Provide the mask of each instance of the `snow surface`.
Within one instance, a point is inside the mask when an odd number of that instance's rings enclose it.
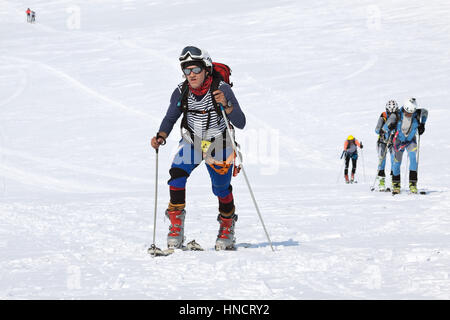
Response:
[[[0,299],[450,299],[450,196],[449,147],[450,2],[442,1],[295,1],[119,0],[37,1],[0,0]],[[178,252],[166,258],[150,258],[146,249],[152,244],[155,173],[155,153],[148,143],[158,128],[174,88],[182,79],[176,57],[184,46],[193,44],[207,49],[215,61],[227,62],[232,68],[233,89],[247,117],[247,128],[236,133],[244,155],[245,167],[276,252],[272,253],[241,173],[233,182],[238,219],[236,231],[238,242],[252,244],[235,252],[215,252],[213,248],[217,232],[217,200],[211,192],[209,178],[203,165],[194,171],[187,186],[186,240],[195,239],[207,249],[203,252]],[[399,196],[369,191],[375,177],[377,162],[375,124],[388,99],[401,101],[412,95],[421,105],[429,110],[429,119],[420,143],[419,189],[429,191],[428,195],[407,195],[404,164],[402,168],[403,193]],[[163,214],[168,201],[167,174],[179,138],[178,123],[159,155],[159,196],[155,243],[164,249],[168,223]],[[344,185],[340,156],[344,140],[351,133],[366,145],[358,163],[358,184]],[[37,13],[35,25],[26,23],[25,10],[30,5]]]

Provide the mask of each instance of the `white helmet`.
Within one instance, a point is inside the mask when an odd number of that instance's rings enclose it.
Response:
[[[205,66],[206,69],[212,69],[213,63],[212,65],[212,60],[207,51],[193,46],[186,46],[182,51],[179,57],[180,64],[182,68],[185,63],[192,61],[198,61],[202,62]]]
[[[414,113],[416,111],[417,107],[417,103],[415,98],[408,98],[404,103],[403,108],[406,112],[410,113]]]
[[[398,109],[398,105],[396,101],[394,100],[389,100],[386,104],[386,110],[388,113],[392,113],[397,111]]]

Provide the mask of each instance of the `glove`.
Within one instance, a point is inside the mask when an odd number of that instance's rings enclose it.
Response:
[[[361,141],[360,144],[360,149],[363,149],[363,145]]]
[[[425,129],[425,125],[426,124],[422,123],[418,126],[418,131],[419,135],[422,135],[424,133]]]
[[[385,135],[385,131],[382,129],[380,129],[379,132],[380,137],[384,137]]]

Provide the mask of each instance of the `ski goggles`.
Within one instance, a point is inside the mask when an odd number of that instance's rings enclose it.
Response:
[[[190,68],[185,68],[183,69],[183,73],[188,76],[189,75],[190,75],[192,71],[195,74],[200,74],[202,72],[203,68],[196,66],[198,67]]]
[[[202,50],[196,47],[190,46],[183,48],[178,60],[183,61],[189,56],[194,59],[203,59],[203,54]]]

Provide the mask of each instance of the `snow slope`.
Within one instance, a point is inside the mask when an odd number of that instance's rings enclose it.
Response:
[[[443,1],[317,1],[313,4],[294,1],[121,0],[32,1],[38,18],[34,26],[25,22],[26,1],[0,0],[0,299],[450,299],[450,173],[448,167],[450,148],[447,142],[450,60],[450,4]],[[206,169],[201,165],[189,178],[187,198],[186,236],[205,246],[206,252],[180,252],[166,258],[151,258],[146,251],[152,242],[155,171],[155,153],[148,144],[160,124],[174,87],[183,80],[176,60],[181,48],[191,44],[206,48],[215,61],[225,62],[233,68],[233,88],[247,117],[246,129],[238,132],[248,175],[275,249],[272,253],[242,175],[234,179],[238,243],[252,244],[235,252],[214,252],[213,247],[217,231],[217,200],[212,194]],[[431,113],[420,145],[419,187],[430,193],[424,196],[379,194],[369,191],[377,169],[375,124],[388,99],[400,101],[412,95]],[[178,123],[159,155],[159,198],[156,230],[158,246],[164,247],[168,223],[163,214],[168,198],[168,169],[179,138]],[[343,185],[341,151],[345,139],[351,133],[366,145],[358,163],[358,184]]]

